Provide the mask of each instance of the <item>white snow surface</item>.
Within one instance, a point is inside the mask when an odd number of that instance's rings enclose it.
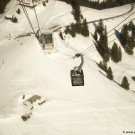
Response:
[[[84,73],[85,85],[80,87],[72,87],[70,79],[70,71],[75,66],[77,66],[79,59],[73,61],[72,57],[78,52],[82,52],[94,42],[91,34],[87,39],[78,34],[75,39],[68,35],[63,42],[60,38],[58,32],[54,32],[54,43],[56,51],[46,56],[39,43],[34,35],[14,40],[14,37],[25,32],[30,32],[31,30],[23,12],[19,15],[16,14],[19,20],[17,24],[12,23],[3,19],[0,23],[0,103],[0,135],[100,135],[123,135],[123,131],[135,131],[135,92],[135,83],[131,78],[131,76],[135,75],[135,55],[131,56],[126,54],[122,48],[123,56],[121,63],[115,64],[110,60],[108,65],[111,66],[114,74],[114,80],[118,83],[108,80],[99,70],[96,63],[98,63],[102,59],[96,50],[86,55],[84,58],[85,63],[83,69]],[[36,7],[41,26],[47,28],[53,27],[59,25],[64,26],[74,21],[73,17],[71,14],[71,7],[65,3],[53,0],[49,0],[49,2],[45,8],[42,4]],[[25,122],[20,118],[24,113],[23,102],[22,98],[23,94],[27,95],[36,94],[46,98],[47,102],[33,110],[31,118]],[[130,5],[99,11],[82,7],[83,15],[90,21],[102,18],[118,15],[124,13],[130,9]],[[116,19],[105,21],[104,22],[109,30],[125,18],[128,16],[126,15]],[[130,83],[130,89],[128,92],[119,86],[124,75],[126,75]],[[30,15],[35,28],[38,27],[34,18],[34,14],[32,10],[28,9]],[[90,32],[94,32],[94,24],[89,24]],[[113,36],[108,41],[115,39],[117,37]],[[15,13],[16,8],[11,13]],[[116,42],[120,45],[117,39]],[[127,22],[132,18],[131,17]]]

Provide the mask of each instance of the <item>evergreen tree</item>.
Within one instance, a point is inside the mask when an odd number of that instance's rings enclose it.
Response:
[[[126,53],[129,55],[133,55],[134,51],[133,53],[133,47],[132,47],[128,45],[126,45],[125,48]]]
[[[135,76],[130,77],[135,81]]]
[[[66,34],[70,33],[70,29],[68,25],[65,29],[64,33],[65,31],[65,35]]]
[[[122,29],[121,32],[120,39],[121,43],[124,48],[126,53],[130,55],[133,55],[134,39],[134,37],[131,38],[129,34],[129,28],[127,24],[125,24]],[[130,22],[130,27],[132,25]],[[132,34],[131,36],[133,36]]]
[[[103,31],[100,33],[100,38],[98,43],[98,50],[100,54],[105,61],[108,61],[109,60],[109,51],[108,51],[108,38],[107,38],[107,31],[105,26],[105,29],[103,29]],[[104,27],[103,27],[104,28]]]
[[[60,32],[59,35],[63,41],[63,38],[64,40],[62,32]]]
[[[71,5],[73,9],[74,13],[74,17],[77,22],[80,22],[81,11],[80,10],[80,5],[79,0],[71,0]]]
[[[111,80],[113,80],[113,75],[111,67],[109,67],[107,71],[107,78]]]
[[[17,17],[12,17],[12,20],[11,21],[15,23],[19,22],[18,21]]]
[[[18,14],[22,13],[21,12],[20,8],[18,8],[17,12],[16,10],[17,14]]]
[[[98,37],[97,32],[97,30],[95,30],[94,35],[95,36],[93,36],[96,41],[97,41]]]
[[[128,30],[128,26],[125,24],[122,29],[121,32],[120,38],[121,40],[122,45],[125,46],[127,45],[127,40],[129,39]]]
[[[121,61],[122,59],[122,54],[121,47],[119,47],[118,50],[118,60]]]
[[[118,47],[116,43],[114,42],[113,46],[112,47],[111,53],[112,59],[114,62],[118,62]]]
[[[86,19],[84,19],[83,24],[82,33],[81,34],[86,37],[90,36],[89,35],[89,29],[88,28]]]
[[[101,34],[104,32],[104,25],[102,19],[100,19],[99,22],[97,29],[97,31],[100,35]]]
[[[71,23],[70,27],[71,29],[71,33],[70,33],[72,37],[75,37],[76,35],[76,27],[74,23]]]
[[[129,90],[129,84],[128,80],[126,76],[124,76],[122,80],[121,87],[123,87],[125,89]]]
[[[131,30],[134,28],[134,25],[132,20],[131,20],[128,26],[128,29]]]
[[[6,6],[10,0],[0,0],[0,14],[4,12]]]
[[[98,65],[100,68],[106,72],[107,72],[107,63],[105,61],[101,62],[100,60],[100,63]]]
[[[99,10],[109,8],[120,6],[127,4],[132,3],[135,1],[133,0],[102,0],[104,1],[96,0],[78,0],[80,1],[80,5],[83,6],[89,7],[90,8],[94,8]],[[68,3],[72,3],[70,2],[74,0],[61,0],[59,1],[64,1]]]
[[[113,47],[112,45],[111,56],[113,57],[111,57],[113,61],[117,63],[117,62],[121,61],[122,55],[121,48],[119,46],[119,49],[117,45],[114,41]]]
[[[43,6],[47,6],[46,5],[45,1],[42,2]]]

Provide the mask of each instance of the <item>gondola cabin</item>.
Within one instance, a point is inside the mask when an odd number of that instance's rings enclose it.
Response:
[[[40,34],[42,35],[38,34],[39,36],[38,37],[39,41],[42,45],[43,50],[47,53],[51,53],[52,50],[54,50],[53,35],[53,31],[49,30],[45,30],[43,31],[42,29],[42,34]]]
[[[71,70],[71,80],[72,86],[84,86],[84,76],[82,68],[80,72],[79,71]]]

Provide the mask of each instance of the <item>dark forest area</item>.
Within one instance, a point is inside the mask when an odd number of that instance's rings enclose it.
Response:
[[[135,2],[135,0],[108,0],[101,2],[97,1],[85,0],[79,0],[80,2],[80,6],[83,6],[96,9],[101,10],[103,9],[116,7],[131,3]],[[70,2],[74,0],[61,0],[59,1],[63,1],[67,3],[72,3]]]
[[[7,4],[8,4],[10,0],[0,0],[0,13],[3,13],[5,9]]]

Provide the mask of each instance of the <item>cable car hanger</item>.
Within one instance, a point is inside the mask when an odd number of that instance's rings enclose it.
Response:
[[[75,54],[76,55],[72,58],[75,59],[76,57],[78,57],[76,58],[81,57],[81,62],[79,66],[75,67],[74,66],[74,70],[80,72],[83,66],[84,62],[83,54],[79,53]]]

